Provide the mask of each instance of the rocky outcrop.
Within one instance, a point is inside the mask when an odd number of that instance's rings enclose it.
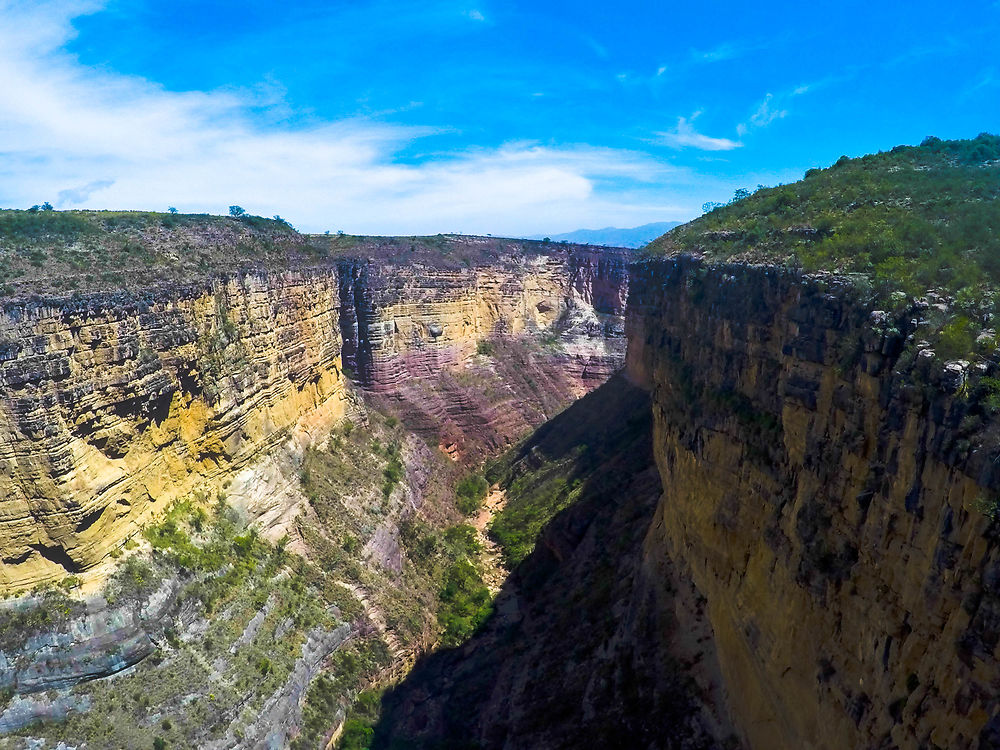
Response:
[[[647,557],[667,557],[679,565],[705,598],[727,692],[727,701],[741,733],[753,748],[997,747],[998,629],[1000,618],[1000,555],[995,505],[1000,479],[997,423],[944,364],[915,354],[919,309],[907,304],[894,312],[874,311],[847,282],[772,268],[711,266],[683,257],[638,265],[633,275],[629,323],[629,375],[652,390],[655,456],[665,491],[654,522],[664,530],[662,543],[646,548]]]
[[[306,411],[322,409],[334,414],[343,412],[344,387],[341,379],[337,276],[329,273],[245,275],[192,288],[172,288],[141,294],[100,295],[6,306],[0,326],[3,341],[0,374],[4,397],[0,403],[0,585],[14,587],[59,578],[91,568],[125,540],[154,511],[185,492],[266,452]]]
[[[479,457],[503,448],[605,380],[624,363],[624,312],[628,288],[628,251],[551,245],[543,252],[514,245],[488,263],[470,263],[467,267],[453,268],[423,261],[403,263],[390,258],[341,262],[341,331],[344,342],[344,363],[360,384],[404,417],[409,426],[435,438],[452,454]],[[530,341],[533,345],[510,348],[515,341]]]

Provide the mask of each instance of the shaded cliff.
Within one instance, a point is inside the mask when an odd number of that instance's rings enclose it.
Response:
[[[544,473],[551,458],[567,483],[577,476],[578,461],[558,464],[559,451],[600,442],[589,421],[611,412],[626,423],[650,409],[649,436],[612,440],[629,460],[627,478],[600,466],[609,483],[595,493],[585,478],[582,493],[544,529],[534,553],[517,568],[497,603],[498,614],[462,648],[429,657],[388,699],[378,733],[385,746],[403,739],[428,747],[465,737],[478,747],[572,747],[595,736],[608,746],[691,747],[746,743],[750,748],[994,747],[998,705],[996,570],[1000,558],[995,507],[1000,478],[1000,432],[973,376],[929,355],[913,334],[928,303],[909,299],[894,311],[874,311],[869,294],[848,280],[769,267],[719,266],[683,256],[634,266],[629,314],[629,377],[651,394],[628,408],[601,406],[616,385],[610,382],[536,433],[514,461]],[[644,489],[641,446],[647,438],[659,473]],[[503,480],[509,492],[532,494],[515,472]],[[716,718],[689,725],[665,708],[662,701],[686,715]]]
[[[720,748],[731,733],[726,716],[710,709],[704,697],[718,690],[719,682],[701,601],[670,560],[658,552],[664,530],[655,526],[660,484],[652,454],[649,395],[617,376],[546,424],[504,461],[502,482],[511,494],[506,513],[554,513],[544,498],[557,486],[570,485],[574,501],[541,532],[533,553],[512,572],[495,602],[496,615],[464,645],[423,658],[400,687],[387,695],[373,747],[483,747],[530,748],[621,747]]]
[[[928,303],[904,303],[894,312],[874,311],[849,283],[770,268],[714,267],[683,258],[642,265],[633,275],[628,372],[652,390],[655,454],[666,494],[656,514],[666,530],[663,551],[680,565],[706,599],[732,713],[753,747],[975,747],[991,747],[1000,666],[997,661],[997,526],[988,510],[1000,486],[1000,430],[962,371],[920,351],[912,335]]]
[[[544,529],[534,553],[512,573],[508,600],[518,603],[514,619],[500,612],[461,648],[429,658],[387,698],[376,736],[386,745],[409,740],[427,748],[461,739],[476,747],[573,747],[594,739],[609,746],[684,747],[693,742],[762,748],[992,748],[1000,746],[998,527],[1000,516],[1000,358],[997,343],[996,215],[1000,204],[1000,138],[984,135],[972,141],[928,142],[810,172],[800,184],[764,189],[669,233],[648,251],[669,257],[638,262],[631,269],[627,322],[627,376],[650,394],[651,440],[661,492],[655,506],[627,480],[598,503],[584,492]],[[632,507],[643,543],[587,545],[587,536],[623,530],[610,515]],[[610,553],[617,592],[595,624],[578,604],[603,583]],[[701,720],[696,733],[657,702],[662,680],[686,687],[670,699]],[[697,658],[682,659],[691,631],[703,633]],[[507,493],[535,492],[507,475]],[[603,721],[596,722],[591,696],[602,694]],[[661,623],[649,631],[634,626],[642,621]],[[625,664],[641,665],[619,681]],[[575,463],[556,468],[571,478]],[[542,603],[522,614],[522,602]]]

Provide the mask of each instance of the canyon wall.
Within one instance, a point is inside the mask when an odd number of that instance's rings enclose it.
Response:
[[[394,258],[341,261],[343,359],[355,380],[419,432],[438,439],[442,448],[454,456],[478,459],[502,449],[605,380],[624,363],[624,314],[628,290],[629,250],[550,245],[543,251],[513,247],[500,257],[458,268],[418,260],[404,263]]]
[[[534,550],[514,569],[495,600],[495,615],[459,648],[438,650],[419,661],[404,682],[386,695],[372,747],[469,747],[535,750],[588,747],[674,748],[678,750],[738,749],[720,693],[718,668],[702,599],[669,559],[657,552],[665,530],[654,522],[662,490],[652,451],[652,422],[649,393],[628,383],[620,373],[538,429],[504,458],[500,484],[508,488],[505,511],[545,513],[538,501],[560,483],[573,487],[574,501],[547,524],[534,542]]]
[[[647,538],[646,565],[671,559],[704,595],[730,708],[739,732],[753,748],[997,747],[1000,674],[996,651],[1000,634],[1000,527],[995,520],[1000,473],[1000,431],[988,408],[971,396],[965,363],[942,363],[912,335],[927,311],[926,302],[904,303],[896,312],[875,311],[849,283],[833,278],[743,265],[713,266],[682,257],[635,265],[629,311],[628,376],[651,391],[654,423],[653,449],[664,490],[653,525],[663,533]]]
[[[340,369],[338,277],[333,273],[271,273],[143,293],[106,294],[6,306],[0,325],[0,380],[4,397],[0,403],[0,587],[18,587],[59,578],[91,568],[129,537],[151,514],[194,487],[241,466],[276,445],[291,426],[305,414],[320,411],[334,417],[344,413],[345,391]]]
[[[455,270],[443,262],[410,262],[388,258],[344,258],[298,272],[258,271],[146,290],[7,302],[0,324],[0,588],[20,588],[92,569],[140,528],[156,510],[204,483],[222,483],[232,472],[268,454],[302,420],[330,422],[344,415],[349,395],[341,367],[365,389],[392,402],[412,427],[436,438],[454,458],[479,456],[511,443],[608,377],[624,360],[624,308],[627,291],[626,252],[533,243],[528,251],[507,241],[500,254]]]

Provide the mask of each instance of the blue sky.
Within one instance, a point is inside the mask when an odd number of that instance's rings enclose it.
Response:
[[[59,207],[123,208],[223,212],[233,202],[261,215],[281,214],[302,230],[377,233],[463,232],[529,234],[693,218],[703,202],[726,200],[735,188],[792,181],[810,167],[935,135],[962,138],[1000,129],[1000,2],[817,3],[534,2],[451,1],[241,2],[54,0],[28,3],[0,0],[0,206],[23,207],[49,199]]]

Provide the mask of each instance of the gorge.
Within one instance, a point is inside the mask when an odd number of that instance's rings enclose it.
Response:
[[[4,250],[7,267],[24,271],[7,292],[0,345],[1,585],[11,596],[0,608],[1,747],[27,747],[38,738],[97,747],[197,746],[202,747],[371,747],[986,748],[1000,746],[1000,591],[998,538],[1000,366],[992,279],[1000,188],[1000,138],[983,136],[973,141],[931,143],[840,163],[790,186],[766,189],[671,232],[644,252],[475,237],[393,238],[303,237],[274,224],[201,219],[176,227],[154,218],[115,228],[98,214],[70,240],[53,234],[28,242],[66,269],[39,281],[18,240]],[[73,252],[129,259],[160,284],[58,291],[58,280],[74,278]],[[462,481],[482,471],[491,488],[487,508],[462,508]]]

